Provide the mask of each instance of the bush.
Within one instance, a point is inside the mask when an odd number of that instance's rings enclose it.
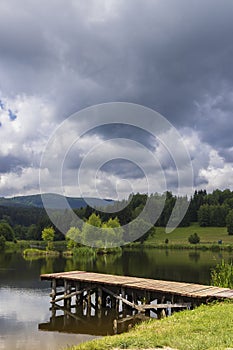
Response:
[[[0,235],[0,250],[4,250],[5,248],[6,240],[4,236],[2,235]]]
[[[193,233],[195,234],[190,235],[188,239],[189,243],[194,244],[198,244],[200,242],[200,238],[197,233]]]
[[[95,250],[92,248],[87,246],[83,246],[83,247],[74,248],[73,251],[73,255],[81,257],[86,256],[92,257],[95,256]]]
[[[222,262],[215,267],[217,268],[212,269],[211,272],[211,284],[215,286],[229,288],[233,289],[233,266],[232,262],[228,264],[223,259]]]
[[[14,241],[14,232],[11,226],[7,223],[2,221],[1,223],[0,221],[0,235],[4,237],[6,240],[7,241]]]

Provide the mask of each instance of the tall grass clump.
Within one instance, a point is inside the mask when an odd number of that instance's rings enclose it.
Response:
[[[233,289],[233,265],[232,260],[230,263],[226,263],[223,259],[215,268],[211,270],[211,283],[212,285],[222,287],[229,288]]]
[[[73,254],[74,256],[87,257],[94,257],[95,255],[95,250],[93,248],[86,246],[81,246],[83,247],[78,247],[73,249]]]

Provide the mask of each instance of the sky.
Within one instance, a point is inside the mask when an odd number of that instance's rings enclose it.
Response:
[[[209,192],[216,188],[223,189],[228,188],[233,189],[233,142],[232,138],[233,122],[233,4],[232,0],[85,0],[68,0],[32,1],[1,0],[0,7],[0,195],[6,197],[39,193],[41,189],[39,178],[39,172],[47,182],[42,191],[61,193],[71,196],[100,196],[104,198],[126,198],[132,192],[148,192],[148,181],[152,192],[162,192],[166,189],[189,195],[195,189],[205,188]],[[86,133],[73,144],[69,143],[70,133],[66,134],[66,141],[58,143],[49,167],[41,162],[51,139],[71,115],[98,104],[120,102],[140,105],[160,113],[169,122],[164,145],[158,135],[151,135],[146,129],[148,119],[144,119],[145,129],[136,127],[138,119],[132,120],[132,126],[110,121],[103,126],[99,125]],[[68,147],[62,169],[64,182],[61,188],[55,178],[57,173],[55,155],[63,154],[64,147]],[[187,163],[182,156],[175,134],[180,134],[180,141],[189,154],[193,173],[193,182],[187,180]],[[87,112],[82,121],[77,113],[75,133],[79,135],[83,122],[86,129],[92,127],[95,113]],[[80,180],[78,174],[80,167],[88,157]],[[99,157],[102,161],[100,168],[94,168]],[[94,148],[97,156],[87,157]],[[178,181],[180,175],[183,181]]]

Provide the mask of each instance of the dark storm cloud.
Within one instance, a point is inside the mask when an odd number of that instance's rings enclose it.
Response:
[[[102,138],[106,140],[107,139],[122,138],[135,140],[137,142],[152,150],[152,151],[156,149],[155,148],[156,140],[154,136],[146,131],[138,127],[131,125],[116,123],[117,124],[112,124],[102,125],[93,129],[93,130],[86,134],[94,134],[101,135]]]
[[[48,2],[22,0],[20,4],[15,0],[2,0],[0,6],[0,91],[5,96],[13,98],[20,95],[37,96],[55,109],[55,117],[57,124],[71,114],[85,107],[105,102],[118,101],[138,103],[154,109],[161,113],[179,129],[187,127],[196,130],[202,143],[207,143],[219,151],[226,162],[232,161],[231,153],[233,121],[232,115],[233,105],[233,70],[232,66],[233,48],[233,2],[229,0],[153,0],[102,0],[97,3],[93,0],[79,1],[52,0]],[[147,147],[154,148],[154,140],[141,131],[125,127],[120,130],[110,125],[96,130],[92,133],[99,133],[103,139],[119,136],[127,138],[131,136]],[[202,160],[199,153],[195,166],[196,183],[205,183],[205,179],[198,176],[198,165],[208,166],[208,156],[203,153]],[[2,159],[2,172],[17,169],[17,160],[9,159],[9,165]],[[67,168],[73,169],[81,160],[74,153],[75,166],[70,157],[67,161]],[[0,101],[0,110],[4,108]],[[39,116],[32,116],[36,121]],[[196,159],[196,154],[191,156]]]
[[[3,173],[8,173],[12,171],[19,173],[21,172],[22,167],[25,167],[30,165],[30,163],[28,159],[27,159],[23,156],[20,157],[9,154],[10,155],[5,156],[1,156],[0,154],[0,173],[5,174]]]
[[[100,171],[104,171],[107,173],[113,174],[120,177],[127,179],[133,179],[144,178],[145,176],[142,169],[141,169],[136,165],[129,161],[124,159],[115,159],[113,160],[108,162],[103,165],[100,169]]]
[[[60,0],[42,4],[33,2],[23,1],[20,7],[13,1],[2,3],[0,27],[1,63],[6,73],[4,82],[5,86],[18,92],[21,90],[33,93],[40,93],[56,100],[59,112],[58,116],[66,115],[88,105],[114,100],[129,101],[139,103],[156,109],[177,125],[182,124],[193,125],[192,117],[196,109],[195,101],[201,103],[205,94],[216,95],[224,82],[228,82],[230,88],[233,83],[232,59],[233,53],[232,35],[233,31],[233,2],[228,0],[219,1],[215,0],[196,1],[192,0],[144,1],[134,0],[125,2],[119,1],[115,16],[98,19],[89,20],[90,10],[94,5],[93,1],[88,1],[84,4],[72,2],[68,3]],[[197,120],[197,129],[201,124],[201,120]],[[9,22],[14,24],[9,31]],[[17,11],[12,11],[13,7],[17,7]]]

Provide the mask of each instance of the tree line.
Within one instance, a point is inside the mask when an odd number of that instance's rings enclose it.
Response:
[[[229,234],[233,234],[233,191],[228,189],[222,190],[215,189],[212,193],[208,193],[204,190],[195,191],[191,198],[183,197],[178,197],[168,191],[163,194],[153,194],[149,196],[146,194],[131,194],[128,200],[118,201],[110,205],[104,210],[88,206],[73,210],[77,216],[87,223],[93,213],[102,223],[94,226],[100,227],[108,225],[116,220],[121,227],[134,221],[134,224],[130,224],[128,230],[124,230],[122,234],[122,240],[127,241],[137,239],[137,228],[139,227],[146,232],[139,240],[144,241],[150,233],[150,228],[145,226],[150,222],[153,222],[153,227],[159,226],[166,227],[177,199],[181,200],[189,205],[188,209],[184,217],[179,226],[188,226],[193,222],[198,222],[200,226],[227,226]],[[64,235],[53,225],[45,210],[40,208],[14,207],[10,207],[0,206],[0,236],[2,236],[7,240],[41,240],[41,233],[45,227],[54,227],[55,233],[54,240],[60,240],[65,239]],[[72,221],[73,216],[71,210],[65,210],[62,214],[62,225],[65,229],[67,233],[71,227],[75,227]],[[147,219],[138,217],[142,212],[149,198],[151,204],[147,210]],[[160,213],[155,223],[153,221],[153,215],[156,210]],[[59,218],[60,212],[53,210]],[[89,236],[85,233],[84,237]],[[163,209],[159,212],[160,207]]]

